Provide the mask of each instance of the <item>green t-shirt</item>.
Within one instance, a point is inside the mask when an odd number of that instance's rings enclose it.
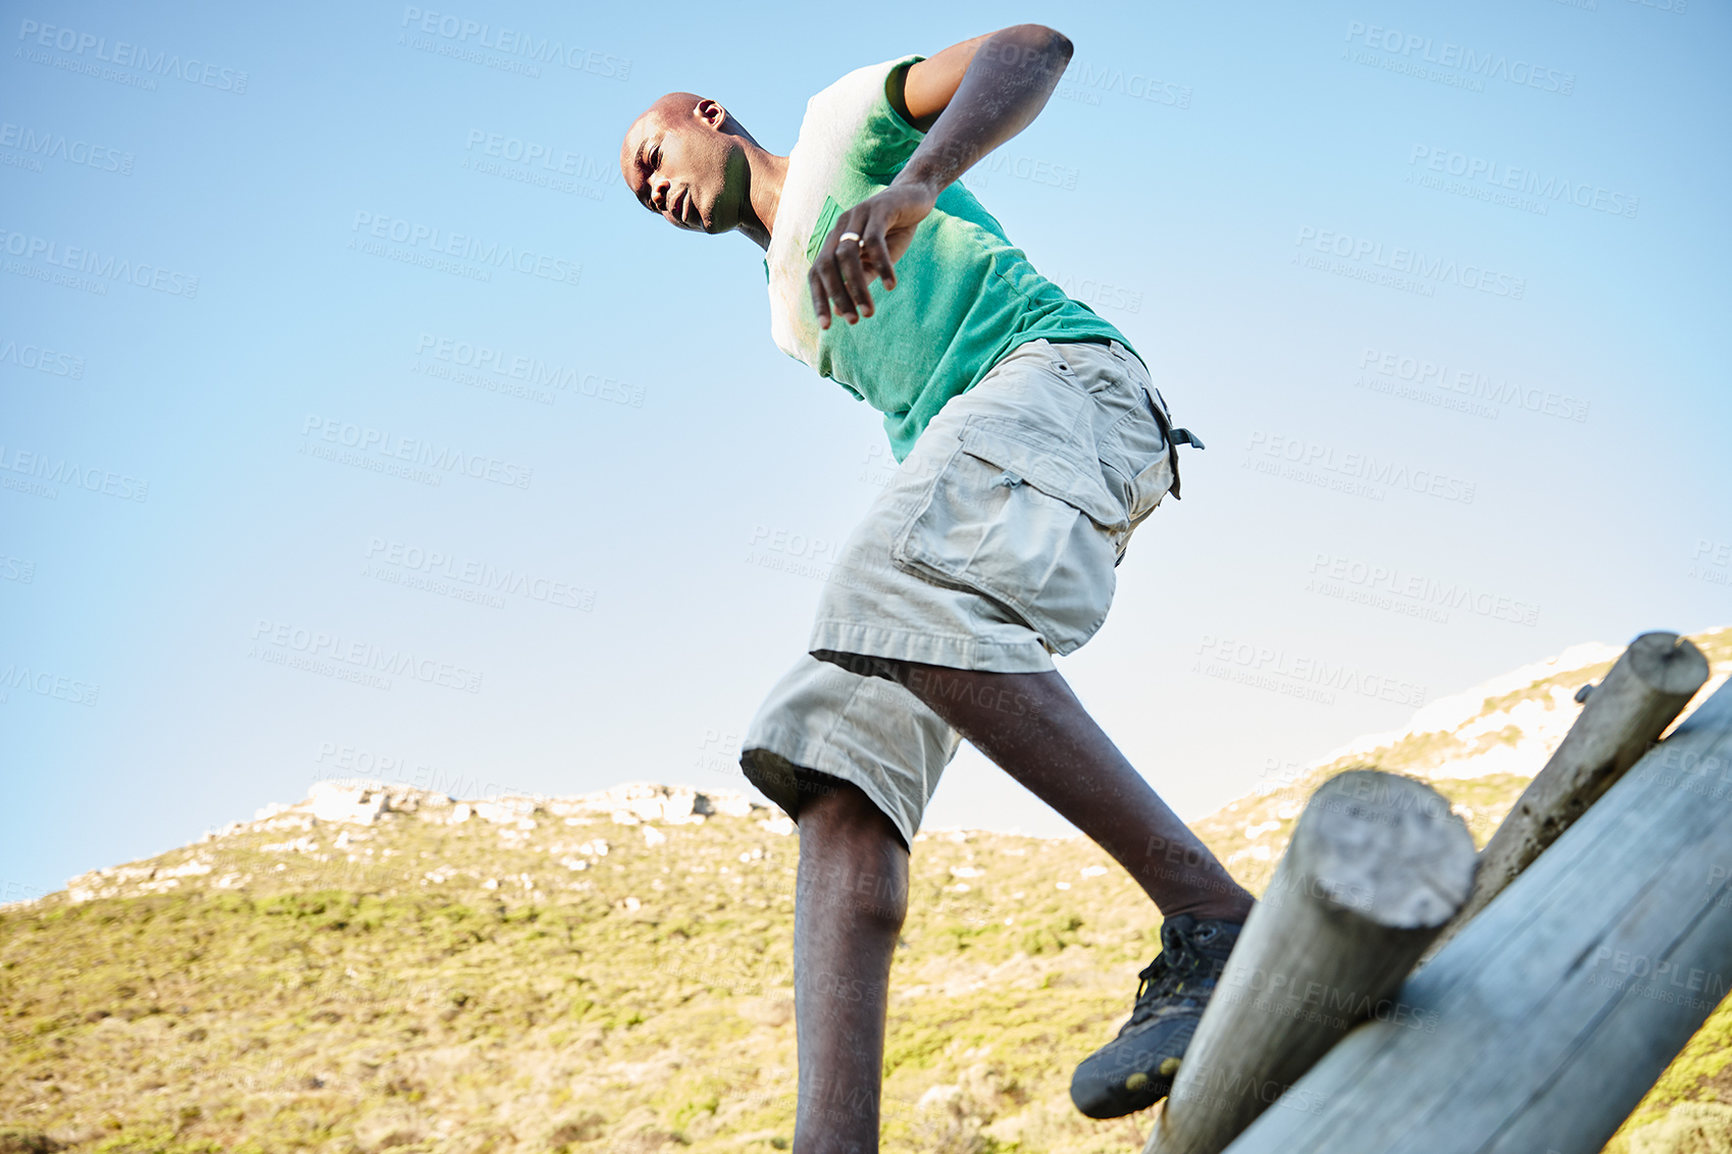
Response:
[[[893,71],[925,58],[911,55],[853,71],[810,99],[790,158],[765,268],[769,288],[772,335],[778,347],[881,411],[895,459],[904,460],[922,431],[948,400],[974,386],[1010,351],[1028,341],[1116,340],[1132,348],[1118,329],[1039,274],[998,223],[959,181],[945,188],[896,267],[896,289],[872,283],[875,314],[852,325],[835,312],[829,330],[819,329],[807,279],[812,259],[840,213],[888,186],[925,136],[893,109],[885,89]]]

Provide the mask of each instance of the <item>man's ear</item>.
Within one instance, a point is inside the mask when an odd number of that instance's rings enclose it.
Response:
[[[715,100],[707,98],[701,98],[693,110],[695,115],[711,127],[719,130],[729,120],[729,114],[725,107]]]

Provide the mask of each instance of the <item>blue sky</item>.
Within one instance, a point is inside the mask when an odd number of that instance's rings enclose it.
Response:
[[[1144,356],[1176,416],[1209,445],[1183,457],[1184,493],[1138,529],[1105,628],[1060,667],[1120,745],[1182,816],[1197,817],[1364,732],[1403,726],[1417,705],[1578,642],[1732,622],[1732,456],[1727,453],[1728,15],[1713,4],[1608,0],[1449,3],[877,7],[832,35],[807,6],[734,5],[722,19],[646,17],[631,5],[218,5],[6,4],[0,72],[0,495],[0,901],[59,887],[70,874],[164,850],[332,775],[360,772],[466,793],[590,791],[631,779],[746,788],[734,765],[741,733],[771,682],[802,653],[822,574],[892,463],[876,415],[771,344],[760,251],[745,238],[680,234],[633,203],[614,159],[630,119],[666,90],[714,95],[775,152],[793,145],[807,97],[851,69],[1027,20],[1058,26],[1077,47],[1064,83],[1032,126],[963,178],[1043,272],[1119,326]],[[938,791],[927,821],[1063,833],[1063,822],[966,748]],[[373,654],[394,673],[329,658]]]

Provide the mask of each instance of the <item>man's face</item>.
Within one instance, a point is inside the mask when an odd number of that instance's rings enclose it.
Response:
[[[621,149],[621,169],[627,185],[642,205],[683,229],[713,233],[726,232],[737,226],[746,191],[747,159],[738,139],[724,131],[728,114],[718,103],[689,94],[673,93],[656,102],[628,130]]]

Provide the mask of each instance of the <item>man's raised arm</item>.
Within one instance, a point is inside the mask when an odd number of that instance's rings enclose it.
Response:
[[[960,44],[928,60],[917,62],[907,70],[903,94],[912,124],[926,130],[926,136],[892,183],[929,185],[934,198],[979,159],[1024,129],[1044,107],[1074,53],[1072,43],[1058,31],[1039,24],[1022,24]]]
[[[888,188],[840,214],[815,257],[808,279],[821,328],[829,328],[832,303],[853,325],[857,313],[872,316],[873,304],[868,286],[874,275],[889,289],[895,288],[894,262],[907,252],[918,224],[931,210],[941,192],[982,157],[1026,127],[1043,108],[1072,57],[1072,43],[1058,31],[1039,24],[1023,24],[960,43],[907,69],[901,91],[891,93],[892,101],[925,136]]]

